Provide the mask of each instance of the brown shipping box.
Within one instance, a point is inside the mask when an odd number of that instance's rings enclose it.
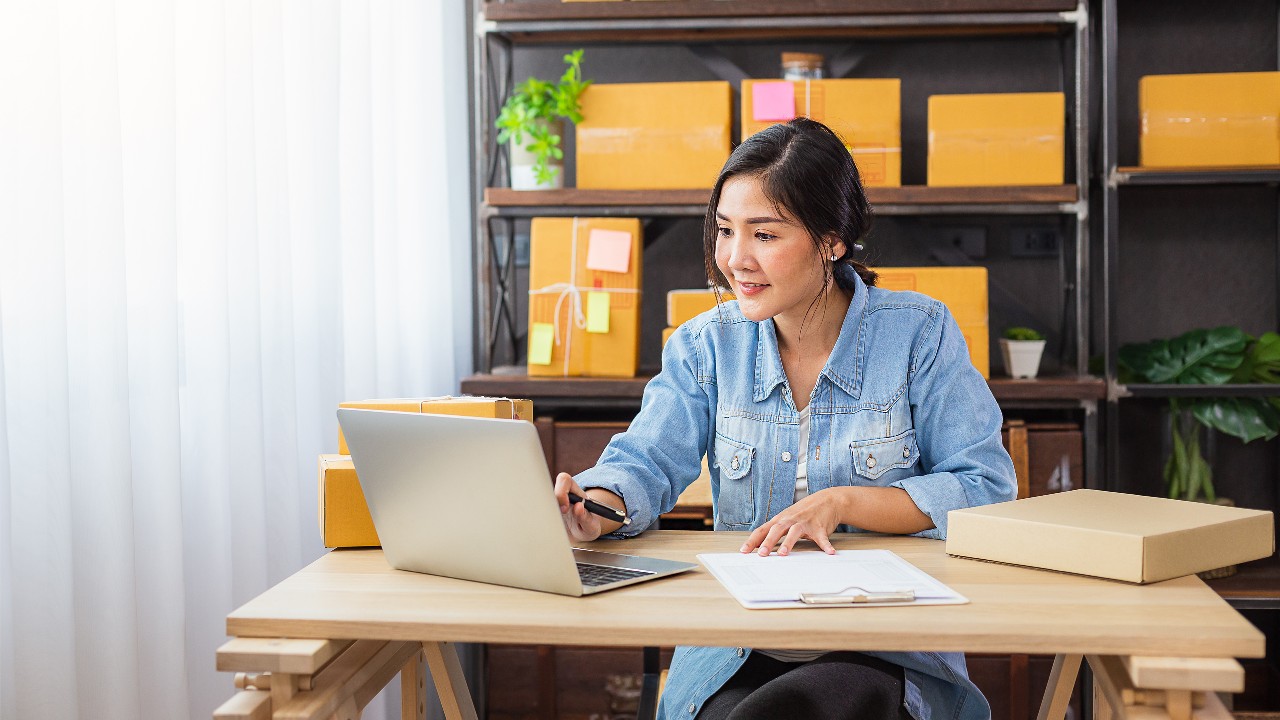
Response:
[[[326,454],[319,456],[318,470],[319,524],[324,546],[328,548],[380,546],[379,540],[350,456]]]
[[[986,267],[882,267],[874,268],[878,274],[877,286],[887,290],[919,292],[942,302],[955,318],[967,345],[973,363],[985,379],[989,377],[989,360],[988,279]]]
[[[864,185],[871,187],[901,187],[901,81],[895,78],[885,79],[835,79],[786,81],[780,80],[743,80],[741,87],[741,138],[745,139],[770,126],[784,121],[775,113],[768,114],[767,119],[757,119],[754,87],[763,83],[774,84],[788,82],[793,86],[794,108],[781,114],[807,117],[827,125],[842,139],[854,158]]]
[[[731,87],[726,81],[617,84],[593,84],[581,97],[583,121],[576,125],[576,155],[577,187],[581,189],[710,189],[730,152],[732,115]]]
[[[1146,167],[1194,167],[1280,165],[1280,72],[1244,72],[1143,76],[1139,81],[1140,143],[1140,164]]]
[[[958,556],[1139,583],[1151,583],[1270,556],[1275,550],[1272,512],[1094,490],[1082,489],[948,512],[947,554]]]
[[[475,417],[533,420],[533,406],[531,400],[466,396],[442,396],[444,397],[380,399],[341,402],[339,406],[343,408],[375,409],[417,413],[457,415]],[[343,455],[350,454],[339,426],[339,453]]]
[[[532,219],[530,246],[528,376],[635,377],[639,346],[643,235],[639,218],[551,218],[541,217]],[[608,249],[615,254],[606,258]]]
[[[674,328],[704,312],[716,307],[717,303],[715,292],[710,289],[675,289],[667,292],[667,326]],[[725,302],[735,300],[733,293],[721,291],[721,300]]]
[[[1065,95],[1059,92],[955,95],[935,95],[928,98],[928,139],[927,182],[930,186],[1061,185],[1065,172]]]

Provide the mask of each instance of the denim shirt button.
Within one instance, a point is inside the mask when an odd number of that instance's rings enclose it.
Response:
[[[736,653],[738,657],[743,657],[745,653],[744,654],[744,649],[743,647],[739,647],[737,648],[736,649]]]
[[[781,456],[782,462],[790,462],[792,456],[789,451],[784,451]]]
[[[697,708],[696,704],[690,704],[688,708],[688,713],[691,714],[691,715],[695,713]]]
[[[866,464],[868,468],[873,468],[876,466],[877,462],[873,455],[868,455],[867,459]]]
[[[910,451],[909,447],[904,447],[903,450],[903,457],[908,459],[910,455]]]

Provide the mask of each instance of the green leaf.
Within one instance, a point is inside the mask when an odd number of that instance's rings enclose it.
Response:
[[[1221,384],[1227,382],[1243,360],[1244,351],[1250,337],[1237,328],[1225,326],[1208,330],[1192,330],[1171,340],[1158,340],[1147,343],[1127,345],[1120,349],[1121,358],[1141,379],[1151,383],[1176,383]]]
[[[1251,344],[1241,365],[1233,376],[1232,382],[1241,383],[1249,383],[1280,384],[1280,334],[1273,332],[1266,332]]]
[[[1231,436],[1236,437],[1247,443],[1257,439],[1271,440],[1280,434],[1280,411],[1274,405],[1259,398],[1215,398],[1196,401],[1191,409],[1197,420],[1204,425]]]

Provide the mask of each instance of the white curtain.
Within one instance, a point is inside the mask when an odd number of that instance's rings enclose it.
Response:
[[[465,3],[445,0],[0,0],[0,716],[7,720],[206,718],[232,691],[231,677],[213,669],[228,612],[322,554],[316,522],[316,455],[336,451],[335,406],[344,398],[454,393],[471,360],[470,235]]]

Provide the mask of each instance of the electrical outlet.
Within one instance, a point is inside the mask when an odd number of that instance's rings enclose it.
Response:
[[[1011,246],[1010,253],[1012,257],[1030,258],[1039,257],[1056,257],[1060,251],[1061,239],[1060,231],[1057,227],[1048,225],[1012,227],[1010,231]]]
[[[936,236],[943,242],[958,250],[971,259],[980,259],[986,257],[986,241],[987,229],[982,226],[945,226],[936,228]]]

